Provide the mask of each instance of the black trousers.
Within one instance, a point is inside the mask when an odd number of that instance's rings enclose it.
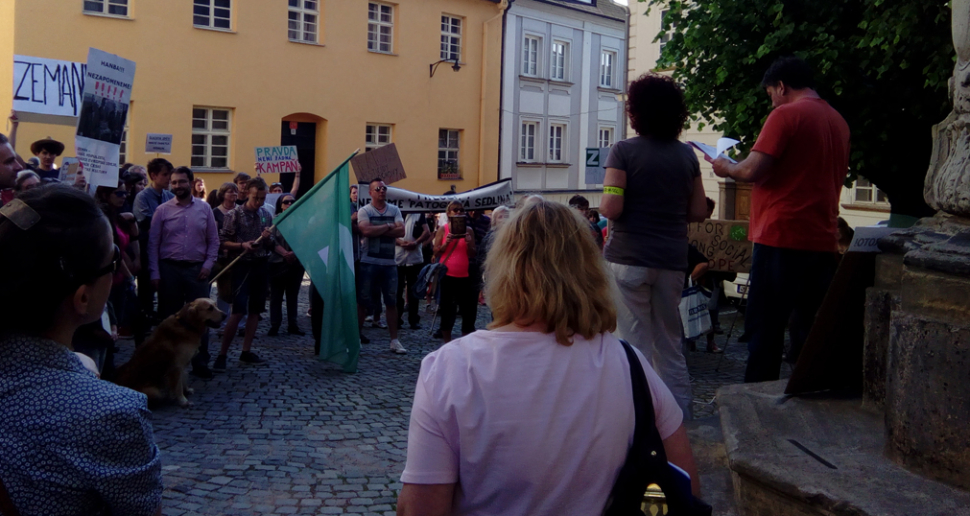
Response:
[[[477,282],[474,277],[460,278],[446,276],[441,280],[439,309],[441,316],[441,330],[452,331],[456,318],[456,312],[462,316],[462,336],[467,335],[475,331],[475,324],[477,316],[478,288]]]
[[[163,319],[178,312],[185,304],[200,298],[208,298],[210,294],[210,286],[207,280],[197,280],[202,267],[203,263],[191,263],[162,260],[159,263],[160,280],[159,297],[159,316]],[[209,339],[208,329],[202,338],[199,351],[192,359],[193,369],[206,369],[210,356],[208,349]]]
[[[419,273],[424,264],[415,264],[413,265],[398,266],[398,277],[397,300],[398,316],[399,320],[403,320],[403,312],[405,304],[405,291],[408,311],[408,323],[413,326],[418,324],[420,320],[419,309],[419,301],[415,293],[415,286]]]
[[[298,329],[297,317],[298,313],[298,298],[304,275],[304,268],[298,263],[289,264],[285,263],[270,264],[270,322],[272,328],[279,328],[282,322],[282,304],[284,296],[286,297],[287,317],[289,329],[294,330]]]

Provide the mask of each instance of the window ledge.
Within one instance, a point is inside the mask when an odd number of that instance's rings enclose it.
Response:
[[[611,93],[616,94],[622,94],[623,92],[624,91],[611,87],[606,87],[601,85],[597,87],[598,91]]]
[[[193,28],[197,29],[202,30],[217,32],[231,34],[236,34],[237,32],[233,30],[229,29],[216,28],[212,27],[204,26],[193,25]]]
[[[534,76],[522,74],[519,74],[519,78],[522,79],[534,82],[537,82],[544,83],[549,81],[545,78],[540,76]]]
[[[551,85],[562,86],[566,86],[570,87],[575,85],[575,83],[567,81],[558,80],[550,79],[549,82]]]
[[[225,168],[212,168],[196,167],[192,167],[193,173],[220,173],[231,174],[235,172],[232,169],[227,167]]]
[[[321,43],[315,42],[288,39],[289,42],[299,44],[313,46],[325,47],[326,45]]]
[[[569,168],[573,165],[572,164],[561,162],[555,162],[551,163],[547,163],[545,164],[547,168]]]
[[[841,205],[842,209],[883,213],[891,213],[891,208],[890,204],[886,203],[842,203]]]
[[[529,168],[538,168],[542,167],[553,168],[569,168],[573,166],[573,165],[569,163],[559,162],[536,162],[532,161],[528,162],[520,161],[516,162],[516,166],[520,167]]]
[[[387,52],[376,50],[374,50],[368,49],[368,53],[375,54],[398,57],[397,56],[399,55],[397,53],[391,52]]]
[[[134,21],[134,18],[127,16],[103,13],[92,12],[86,11],[82,11],[83,15],[97,17],[114,19],[130,21]]]

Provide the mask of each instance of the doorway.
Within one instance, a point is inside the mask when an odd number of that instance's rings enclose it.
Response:
[[[298,192],[299,198],[313,187],[315,179],[316,139],[317,123],[281,121],[281,146],[295,145],[297,149],[298,157],[302,169],[300,186]],[[280,182],[282,183],[284,192],[290,192],[294,179],[294,174],[280,174]]]

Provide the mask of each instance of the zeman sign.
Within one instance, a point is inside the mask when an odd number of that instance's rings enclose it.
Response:
[[[688,239],[690,244],[695,246],[708,260],[712,271],[745,272],[750,272],[753,244],[748,239],[749,222],[744,221],[708,219],[702,222],[689,224],[689,232]]]
[[[469,191],[447,196],[433,195],[427,195],[388,186],[387,197],[387,203],[396,205],[404,212],[445,212],[449,203],[456,201],[462,203],[466,211],[493,209],[501,205],[512,205],[513,197],[510,178],[501,181],[489,184]],[[359,184],[358,189],[358,208],[370,203],[369,184]]]
[[[80,113],[87,64],[27,56],[15,55],[13,66],[13,108],[22,120],[32,122],[60,123],[74,125]],[[69,117],[59,119],[52,117]]]

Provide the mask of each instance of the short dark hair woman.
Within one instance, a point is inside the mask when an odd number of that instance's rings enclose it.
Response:
[[[0,436],[0,478],[20,514],[160,514],[162,485],[159,452],[154,442],[145,395],[98,379],[69,348],[76,328],[101,318],[120,259],[108,221],[91,197],[66,185],[49,185],[29,190],[0,210],[0,270],[7,271],[0,303]]]
[[[654,366],[674,395],[685,414],[690,415],[692,399],[686,361],[681,348],[682,328],[679,307],[687,262],[687,224],[704,220],[708,211],[698,160],[692,148],[678,140],[688,116],[682,90],[670,77],[648,72],[629,85],[627,107],[632,126],[639,135],[615,144],[606,163],[607,167],[600,213],[614,222],[603,253],[615,277],[621,301],[618,305],[617,335],[637,347]]]

